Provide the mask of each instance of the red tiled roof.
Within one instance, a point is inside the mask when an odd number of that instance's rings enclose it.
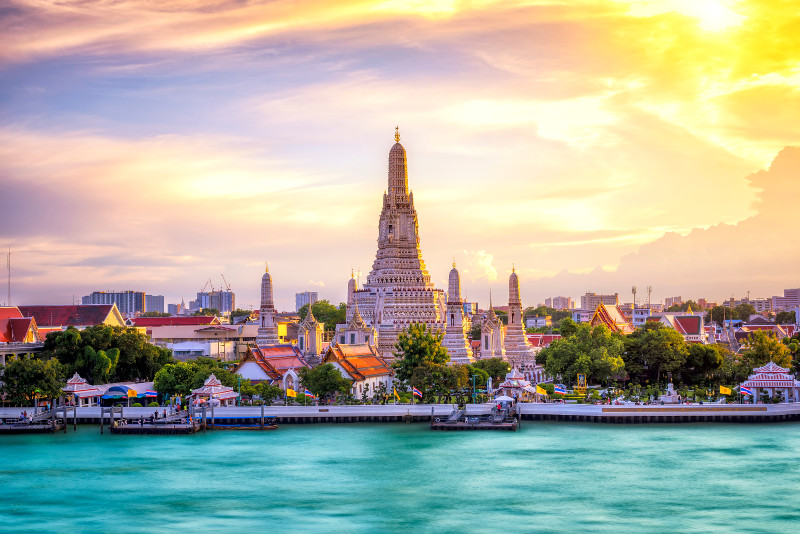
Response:
[[[249,348],[247,355],[237,368],[247,361],[255,361],[265,372],[269,376],[274,380],[280,380],[287,370],[294,368],[311,367],[306,360],[305,360],[297,347],[290,345],[279,345],[275,346],[254,346]]]
[[[674,318],[676,326],[679,326],[678,330],[685,335],[701,335],[701,324],[702,322],[700,316],[689,315],[687,316],[676,316]]]
[[[183,325],[220,325],[219,319],[214,316],[174,316],[172,317],[140,317],[131,319],[133,326],[140,327],[178,326]]]
[[[389,365],[378,353],[374,346],[367,344],[343,345],[334,342],[328,350],[322,362],[329,363],[335,362],[339,363],[354,380],[363,380],[369,377],[391,375],[391,369]]]
[[[48,326],[91,326],[104,324],[112,310],[114,304],[97,304],[93,305],[43,305],[19,306],[19,310],[24,316],[35,318],[37,324]]]
[[[19,319],[23,317],[18,307],[0,307],[0,342],[8,343],[13,341],[13,336],[11,320],[14,319]]]

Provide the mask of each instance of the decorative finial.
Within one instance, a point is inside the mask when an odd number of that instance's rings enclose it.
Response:
[[[265,272],[267,273],[269,272],[268,263],[269,262],[265,262]]]
[[[400,139],[399,128],[399,126],[397,126],[396,125],[394,138],[397,143],[399,143]]]
[[[456,263],[455,258],[454,256],[452,265],[455,270],[456,267]]]
[[[515,273],[515,265],[516,264],[512,263],[512,273]]]
[[[354,277],[354,269],[351,269],[351,279],[355,278]]]

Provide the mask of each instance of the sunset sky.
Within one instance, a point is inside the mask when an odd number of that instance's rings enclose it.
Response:
[[[598,1],[223,1],[205,0],[89,1],[9,0],[0,11],[0,246],[12,248],[12,304],[67,304],[94,290],[136,290],[165,295],[167,303],[193,299],[209,277],[219,287],[223,272],[242,307],[256,306],[264,261],[269,261],[278,309],[294,309],[294,293],[309,289],[334,302],[343,301],[351,269],[368,274],[376,252],[377,226],[395,125],[408,152],[409,180],[419,215],[423,257],[437,287],[443,288],[455,257],[467,299],[486,304],[490,287],[497,305],[507,299],[507,278],[514,264],[521,280],[523,304],[534,305],[550,296],[614,291],[630,302],[630,287],[653,285],[653,300],[680,294],[685,298],[767,297],[800,285],[800,147],[800,98],[800,10],[796,0],[755,2],[712,0]],[[6,301],[4,264],[0,302]]]

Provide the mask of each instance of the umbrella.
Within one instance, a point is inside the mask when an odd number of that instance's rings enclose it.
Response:
[[[514,399],[510,397],[503,395],[499,396],[494,398],[495,401],[508,401],[513,402]]]

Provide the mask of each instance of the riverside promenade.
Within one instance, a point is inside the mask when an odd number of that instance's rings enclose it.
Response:
[[[800,421],[800,403],[742,405],[738,404],[642,405],[595,405],[520,403],[515,406],[515,412],[524,423],[533,424],[544,421],[630,424],[645,423],[683,423],[702,422],[747,423]],[[268,406],[263,409],[264,417],[274,417],[277,424],[430,422],[432,417],[448,417],[453,411],[455,406],[447,404],[389,405],[301,406]],[[207,424],[221,426],[258,425],[261,419],[262,411],[260,406],[218,407],[206,410]],[[100,424],[100,407],[83,407],[76,410],[78,424]],[[164,408],[123,408],[125,419],[148,418],[155,411],[163,412]],[[466,415],[483,415],[491,413],[492,403],[466,405]],[[22,408],[0,408],[0,418],[18,416]],[[74,423],[71,412],[67,423]]]

